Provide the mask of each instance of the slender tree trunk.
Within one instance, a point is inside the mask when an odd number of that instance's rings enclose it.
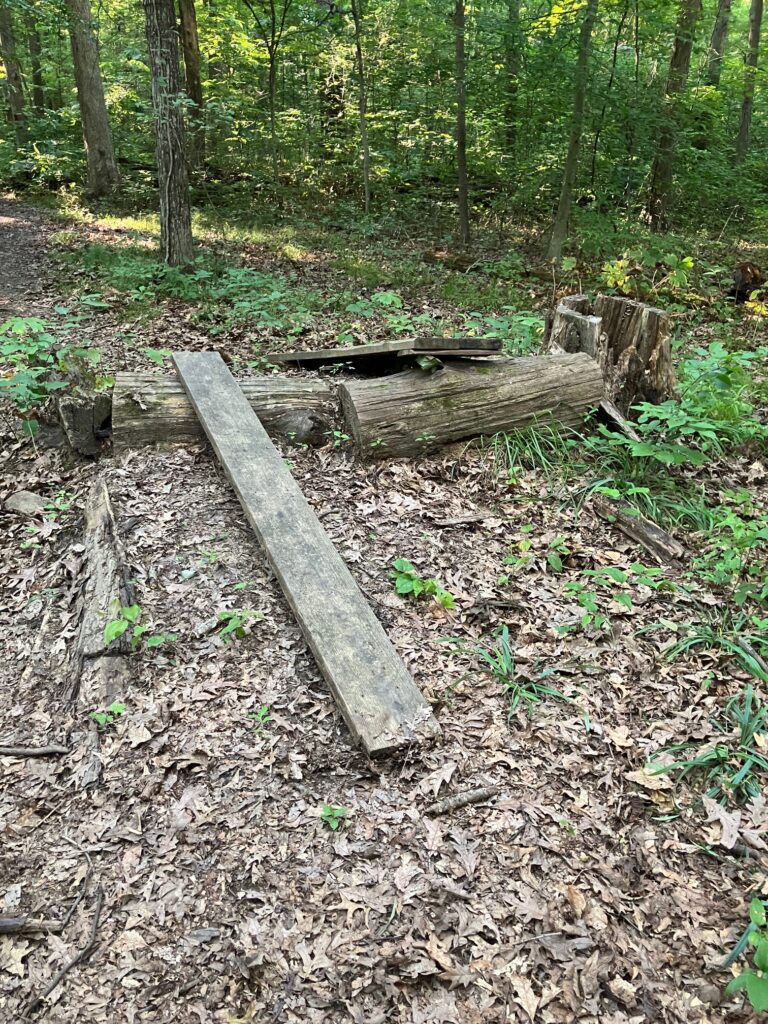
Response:
[[[763,0],[751,0],[749,20],[748,47],[745,62],[745,69],[744,92],[742,104],[740,122],[736,145],[736,163],[740,164],[746,157],[749,144],[749,137],[753,108],[756,72],[757,70],[763,12]]]
[[[184,61],[187,96],[193,105],[190,111],[188,126],[188,155],[190,167],[197,168],[203,165],[205,157],[204,104],[201,74],[201,63],[195,4],[195,0],[179,0],[181,36]]]
[[[657,149],[651,172],[647,216],[654,230],[663,231],[668,228],[672,201],[672,190],[675,152],[678,132],[677,117],[678,100],[686,88],[697,22],[701,11],[701,0],[681,0],[681,3],[665,92],[665,106],[659,129]]]
[[[707,74],[707,84],[712,86],[719,87],[723,59],[729,27],[732,0],[719,0],[718,9],[710,43]]]
[[[156,152],[160,199],[161,246],[164,261],[171,265],[185,265],[192,261],[194,253],[191,225],[191,209],[187,165],[185,155],[183,110],[180,101],[182,86],[179,59],[179,47],[173,0],[143,0],[152,84],[152,94],[155,116]]]
[[[567,235],[573,191],[576,179],[585,112],[589,59],[593,29],[598,9],[598,0],[589,0],[580,30],[578,55],[574,86],[574,101],[572,121],[561,190],[557,210],[548,245],[547,257],[559,263]]]
[[[362,23],[360,7],[360,0],[350,0],[355,33],[356,67],[358,90],[359,123],[360,129],[360,143],[362,162],[364,197],[364,211],[367,217],[370,212],[371,195],[370,180],[370,152],[366,119],[367,105],[365,66],[362,42]]]
[[[36,113],[42,113],[45,108],[45,99],[42,69],[42,44],[41,35],[32,11],[25,16],[25,23],[30,60],[32,84],[32,102]]]
[[[459,237],[462,244],[468,244],[470,237],[469,214],[469,193],[466,148],[466,70],[465,47],[465,0],[456,0],[454,12],[455,40],[455,75],[457,114],[456,119],[456,136],[457,156]]]
[[[520,0],[507,0],[507,18],[504,35],[504,73],[506,84],[505,109],[505,122],[504,126],[506,146],[509,155],[514,156],[517,144],[518,94],[519,90],[520,62],[522,40],[520,30]]]
[[[276,95],[277,77],[277,50],[269,47],[268,54],[269,59],[268,78],[268,95],[270,130],[270,151],[274,184],[279,185],[279,154],[276,123],[276,105],[277,99]]]
[[[610,74],[593,142],[590,181],[593,188],[595,184],[597,165],[597,157],[600,139],[616,73],[619,46],[629,10],[628,2],[626,2],[618,24],[613,47]]]
[[[3,4],[0,4],[0,49],[5,70],[5,88],[11,122],[14,130],[17,147],[21,149],[25,146],[28,138],[21,70],[18,59],[11,10]]]
[[[95,197],[106,195],[120,185],[120,178],[114,151],[100,68],[98,46],[93,26],[89,0],[67,0],[69,19],[69,31],[86,158],[88,192]]]

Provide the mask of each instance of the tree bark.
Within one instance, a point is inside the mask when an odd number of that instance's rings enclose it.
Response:
[[[579,425],[587,411],[601,403],[604,389],[600,366],[586,355],[579,353],[520,358],[479,365],[452,364],[430,374],[415,369],[386,377],[346,382],[340,388],[342,408],[359,453],[371,457],[421,456],[448,443],[544,423],[571,426]]]
[[[99,61],[99,54],[89,0],[66,0],[69,19],[69,30],[78,100],[80,110],[86,161],[88,191],[92,197],[107,195],[120,185],[120,177],[114,151]]]
[[[188,149],[188,158],[191,169],[203,166],[205,156],[204,101],[202,85],[200,52],[195,4],[195,0],[179,0],[180,23],[187,95],[192,105],[189,112]]]
[[[579,48],[574,87],[574,102],[570,136],[558,206],[548,245],[547,257],[559,264],[562,254],[562,250],[567,236],[573,191],[576,179],[583,127],[588,77],[588,69],[592,35],[598,8],[598,0],[589,0],[582,23],[579,38]]]
[[[155,116],[156,152],[160,197],[161,246],[163,258],[168,265],[184,265],[192,262],[194,253],[191,225],[191,209],[185,147],[183,110],[179,100],[182,91],[179,58],[178,38],[173,0],[143,0],[152,84],[152,94]]]
[[[520,29],[520,0],[507,0],[507,17],[504,35],[504,70],[506,85],[505,123],[504,127],[506,147],[510,156],[514,156],[517,145],[518,100],[522,41]]]
[[[653,230],[667,231],[672,204],[672,191],[675,152],[678,132],[677,118],[678,102],[687,85],[696,27],[701,10],[701,0],[681,0],[680,8],[666,86],[665,95],[665,104],[659,130],[657,149],[651,172],[647,216]]]
[[[718,9],[710,43],[707,73],[707,85],[719,87],[724,53],[727,40],[730,19],[732,0],[719,0]]]
[[[456,154],[458,185],[458,209],[459,237],[462,244],[466,244],[470,241],[468,175],[466,149],[466,78],[465,33],[466,22],[465,13],[465,0],[456,0],[454,12],[455,40],[455,76],[457,112],[456,117]]]
[[[32,103],[37,114],[42,113],[45,108],[45,102],[44,85],[42,69],[42,42],[39,28],[35,20],[34,14],[31,10],[25,17],[25,24],[30,61],[32,85]]]
[[[370,151],[367,126],[367,99],[364,56],[362,42],[363,37],[360,4],[360,0],[350,0],[352,17],[354,25],[359,118],[364,197],[364,212],[367,217],[370,212],[371,197],[370,178]]]
[[[748,39],[748,48],[745,60],[745,69],[744,90],[739,127],[736,144],[736,164],[741,164],[747,155],[754,100],[755,83],[758,61],[763,11],[763,0],[752,0],[750,8]]]
[[[21,71],[16,48],[16,44],[11,9],[0,3],[0,49],[5,70],[5,88],[11,122],[13,126],[17,148],[22,149],[26,144],[28,137]]]

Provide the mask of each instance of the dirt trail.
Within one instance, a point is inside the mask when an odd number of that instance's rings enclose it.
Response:
[[[0,317],[33,315],[40,311],[43,300],[44,278],[47,268],[48,237],[51,231],[50,220],[30,207],[22,205],[16,201],[0,196]]]
[[[631,545],[584,509],[579,517],[548,494],[539,476],[522,474],[513,490],[496,490],[481,456],[361,465],[340,449],[284,449],[295,476],[441,722],[443,742],[372,764],[354,747],[231,490],[207,448],[134,451],[90,463],[20,445],[5,434],[0,473],[0,744],[65,744],[69,755],[37,760],[0,759],[0,915],[67,920],[62,935],[0,936],[0,1020],[11,1021],[87,943],[95,926],[94,950],[52,992],[39,1019],[60,1024],[279,1024],[545,1024],[739,1021],[733,1003],[721,1005],[719,964],[743,928],[757,861],[719,846],[722,826],[691,812],[670,820],[671,794],[641,774],[648,752],[682,734],[704,735],[717,693],[701,687],[710,672],[683,662],[665,663],[641,625],[687,613],[672,596],[650,590],[630,613],[613,612],[613,633],[558,635],[556,628],[570,614],[544,558],[554,538],[564,537],[580,566],[626,565],[638,557]],[[125,713],[99,737],[100,779],[88,786],[95,709],[64,702],[81,575],[82,504],[96,472],[107,477],[145,624],[178,634],[176,646],[137,653]],[[0,290],[16,311],[38,310],[55,299],[38,291],[51,226],[43,216],[3,201]],[[459,632],[465,643],[487,642],[503,615],[515,644],[514,681],[552,681],[576,702],[550,700],[508,719],[502,686],[445,643]],[[405,557],[456,595],[457,612],[408,602],[392,592],[391,562]],[[499,787],[496,800],[433,818],[425,810],[436,798],[483,786]],[[31,519],[1,510],[6,495],[22,486],[58,503],[55,514]],[[245,636],[226,644],[209,624],[222,610],[250,612]],[[505,557],[523,527],[533,544],[530,567],[512,574]],[[321,818],[326,804],[349,809],[344,826],[333,832]],[[119,327],[106,316],[98,322],[101,336]]]

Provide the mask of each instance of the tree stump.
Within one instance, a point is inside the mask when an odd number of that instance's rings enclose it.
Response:
[[[669,337],[669,318],[664,311],[626,298],[598,295],[592,305],[585,295],[568,296],[558,306],[549,324],[547,343],[550,351],[583,352],[595,359],[602,369],[608,399],[612,401],[623,416],[628,416],[632,407],[641,402],[660,403],[674,396],[675,384]]]

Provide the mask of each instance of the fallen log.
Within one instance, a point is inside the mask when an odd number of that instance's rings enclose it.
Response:
[[[414,369],[387,377],[344,382],[340,388],[342,409],[358,451],[370,456],[385,457],[417,456],[431,452],[448,443],[544,423],[566,426],[578,426],[587,411],[599,404],[603,396],[603,380],[599,366],[585,354],[577,353],[499,360],[483,363],[452,363],[429,375]]]
[[[205,434],[184,390],[176,378],[148,374],[118,373],[115,378],[112,400],[112,434],[114,448],[119,449],[164,443],[193,443],[205,441]],[[300,443],[321,444],[327,439],[322,435],[332,429],[334,406],[332,391],[325,382],[308,379],[264,376],[239,381],[239,385],[249,404],[272,436],[286,436]]]
[[[669,337],[669,319],[665,311],[622,297],[598,295],[592,305],[585,295],[568,296],[558,305],[548,325],[547,344],[550,351],[583,352],[595,359],[602,369],[606,384],[607,398],[614,403],[622,416],[626,417],[632,406],[642,402],[660,403],[673,396],[675,385]]]
[[[677,565],[684,560],[686,553],[685,547],[668,533],[638,513],[624,502],[612,501],[597,496],[593,501],[594,509],[600,517],[613,524],[626,536],[640,545],[663,564]]]

